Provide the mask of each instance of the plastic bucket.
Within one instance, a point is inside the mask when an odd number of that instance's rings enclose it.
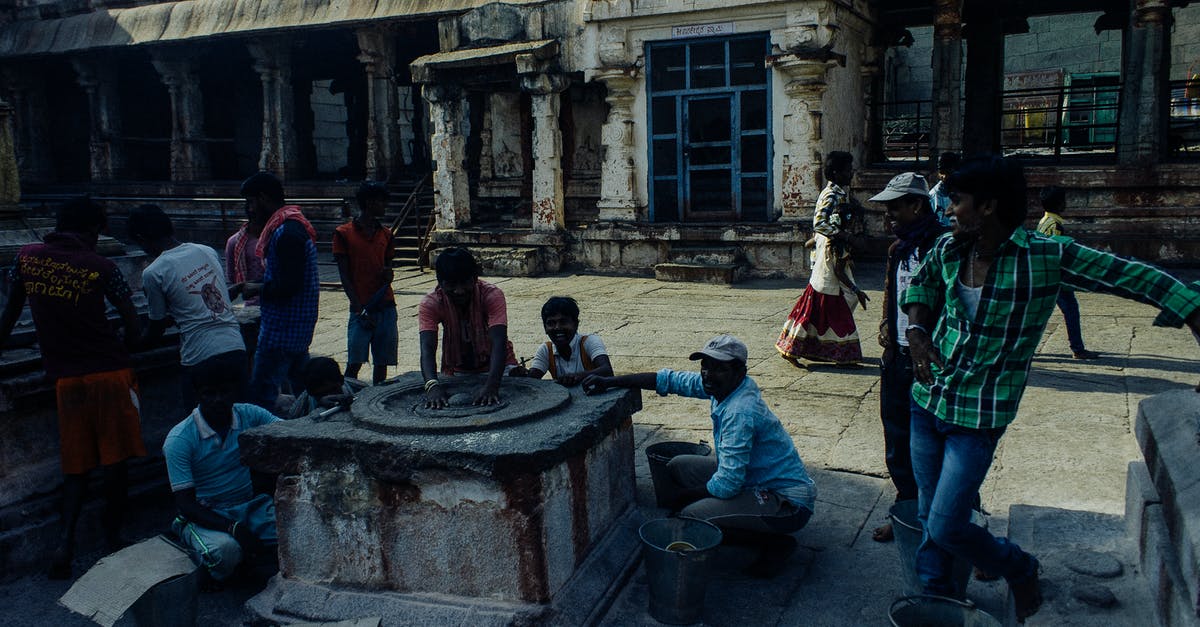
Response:
[[[649,613],[657,621],[669,624],[692,624],[700,621],[703,613],[709,562],[722,539],[721,529],[710,523],[695,518],[679,517],[650,520],[640,526],[639,533],[642,542],[646,576],[649,592]]]
[[[924,589],[916,572],[916,554],[923,538],[923,529],[917,515],[917,500],[905,500],[896,503],[889,509],[889,517],[892,522],[894,535],[904,577],[906,594],[920,596]],[[971,564],[965,560],[956,558],[953,565],[952,580],[954,584],[957,598],[964,598],[971,571]],[[977,512],[972,512],[972,522],[986,528],[986,518]]]
[[[893,603],[889,610],[889,618],[893,627],[1001,627],[1001,622],[986,612],[978,609],[972,602],[931,595],[917,595],[900,598]]]
[[[699,455],[706,456],[710,454],[712,449],[708,445],[700,443],[682,442],[671,441],[658,443],[649,446],[645,449],[654,488],[657,507],[670,508],[673,504],[669,502],[666,497],[671,493],[672,483],[666,468],[671,459],[679,455]]]

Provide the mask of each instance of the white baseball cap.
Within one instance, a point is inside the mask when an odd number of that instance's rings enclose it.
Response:
[[[869,199],[873,202],[884,202],[900,198],[910,194],[928,196],[928,185],[926,179],[922,176],[913,172],[905,172],[892,178],[887,185],[884,190]]]
[[[689,360],[699,360],[706,356],[722,361],[738,361],[744,364],[747,362],[748,352],[746,345],[739,339],[732,335],[724,334],[711,338],[701,350],[694,352],[689,356]]]

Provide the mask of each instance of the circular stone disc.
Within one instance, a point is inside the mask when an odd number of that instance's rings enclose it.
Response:
[[[453,433],[500,428],[542,417],[569,404],[570,395],[567,389],[553,382],[514,377],[504,377],[499,388],[500,403],[489,406],[475,406],[471,404],[475,393],[485,380],[483,376],[443,378],[441,384],[448,394],[448,405],[441,409],[429,409],[424,407],[424,390],[421,382],[407,383],[370,387],[360,393],[350,408],[354,422],[362,427],[376,431],[395,433]]]

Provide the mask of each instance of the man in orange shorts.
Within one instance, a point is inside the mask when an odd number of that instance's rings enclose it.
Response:
[[[103,536],[111,549],[120,545],[119,530],[127,495],[126,459],[147,454],[140,433],[139,396],[127,345],[139,338],[140,328],[128,283],[114,263],[95,252],[98,236],[107,224],[104,209],[86,197],[70,200],[58,210],[55,231],[46,235],[43,242],[22,247],[10,275],[8,300],[0,317],[0,346],[6,343],[28,299],[47,378],[55,381],[64,479],[62,515],[63,536],[51,559],[50,577],[63,579],[71,577],[75,530],[86,492],[87,476],[93,468],[102,467],[105,502],[102,517]],[[125,340],[121,339],[106,317],[106,301],[113,304],[125,326]]]

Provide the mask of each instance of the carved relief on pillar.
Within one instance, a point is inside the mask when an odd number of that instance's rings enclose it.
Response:
[[[1172,16],[1171,9],[1165,0],[1136,0],[1133,12],[1133,22],[1136,27],[1156,26],[1162,28],[1168,27]]]
[[[290,164],[294,163],[297,156],[293,129],[294,109],[290,43],[284,40],[260,39],[246,43],[254,62],[254,70],[258,73],[263,89],[262,139],[259,166],[260,170],[271,171],[282,179],[286,179]]]
[[[780,191],[781,221],[798,221],[810,215],[820,191],[820,173],[822,158],[822,134],[821,121],[823,110],[822,101],[826,87],[825,74],[836,63],[835,59],[819,55],[814,56],[787,54],[769,58],[770,65],[779,70],[789,79],[784,89],[788,102],[784,118],[782,173]]]
[[[559,121],[561,102],[560,94],[569,86],[569,78],[559,73],[551,71],[521,74],[521,88],[531,95],[531,115],[533,123],[532,150],[533,161],[531,209],[533,231],[557,231],[565,226],[562,159],[562,137]],[[517,64],[519,72],[524,65],[519,55]]]
[[[204,109],[199,77],[189,55],[151,50],[152,62],[168,90],[172,109],[172,130],[170,160],[171,181],[191,181],[210,178],[210,168],[207,143],[204,134]]]
[[[962,145],[962,115],[961,92],[962,58],[962,0],[936,0],[934,15],[934,37],[932,57],[932,72],[933,78],[931,124],[931,155],[935,158],[939,152],[960,150]]]
[[[116,78],[113,64],[103,59],[89,57],[73,59],[72,63],[77,75],[77,82],[85,91],[89,105],[91,123],[89,146],[91,179],[96,180],[112,180],[124,169],[121,141],[121,123]]]
[[[598,203],[599,219],[609,221],[634,221],[638,218],[634,158],[634,123],[633,114],[634,90],[638,82],[636,66],[602,68],[591,73],[592,78],[603,83],[607,89],[605,100],[610,108],[601,129],[601,151],[600,198]]]
[[[435,201],[435,228],[441,230],[451,230],[467,224],[470,219],[470,201],[467,175],[464,162],[466,140],[462,133],[464,91],[457,86],[424,84],[421,89],[422,95],[429,104],[430,120],[432,126],[431,159],[434,165],[433,182]]]
[[[49,124],[46,116],[49,109],[46,99],[44,79],[28,69],[5,68],[2,77],[13,108],[13,125],[16,158],[21,179],[30,182],[52,181],[54,174],[48,147]]]
[[[949,39],[960,40],[962,35],[962,8],[963,0],[935,0],[933,24],[934,28],[934,38],[939,39]]]
[[[364,66],[367,80],[368,108],[366,142],[366,168],[368,177],[377,180],[392,177],[402,162],[397,154],[400,145],[396,123],[399,113],[398,97],[393,81],[396,62],[394,32],[386,27],[368,27],[356,31],[360,53],[357,58]]]

